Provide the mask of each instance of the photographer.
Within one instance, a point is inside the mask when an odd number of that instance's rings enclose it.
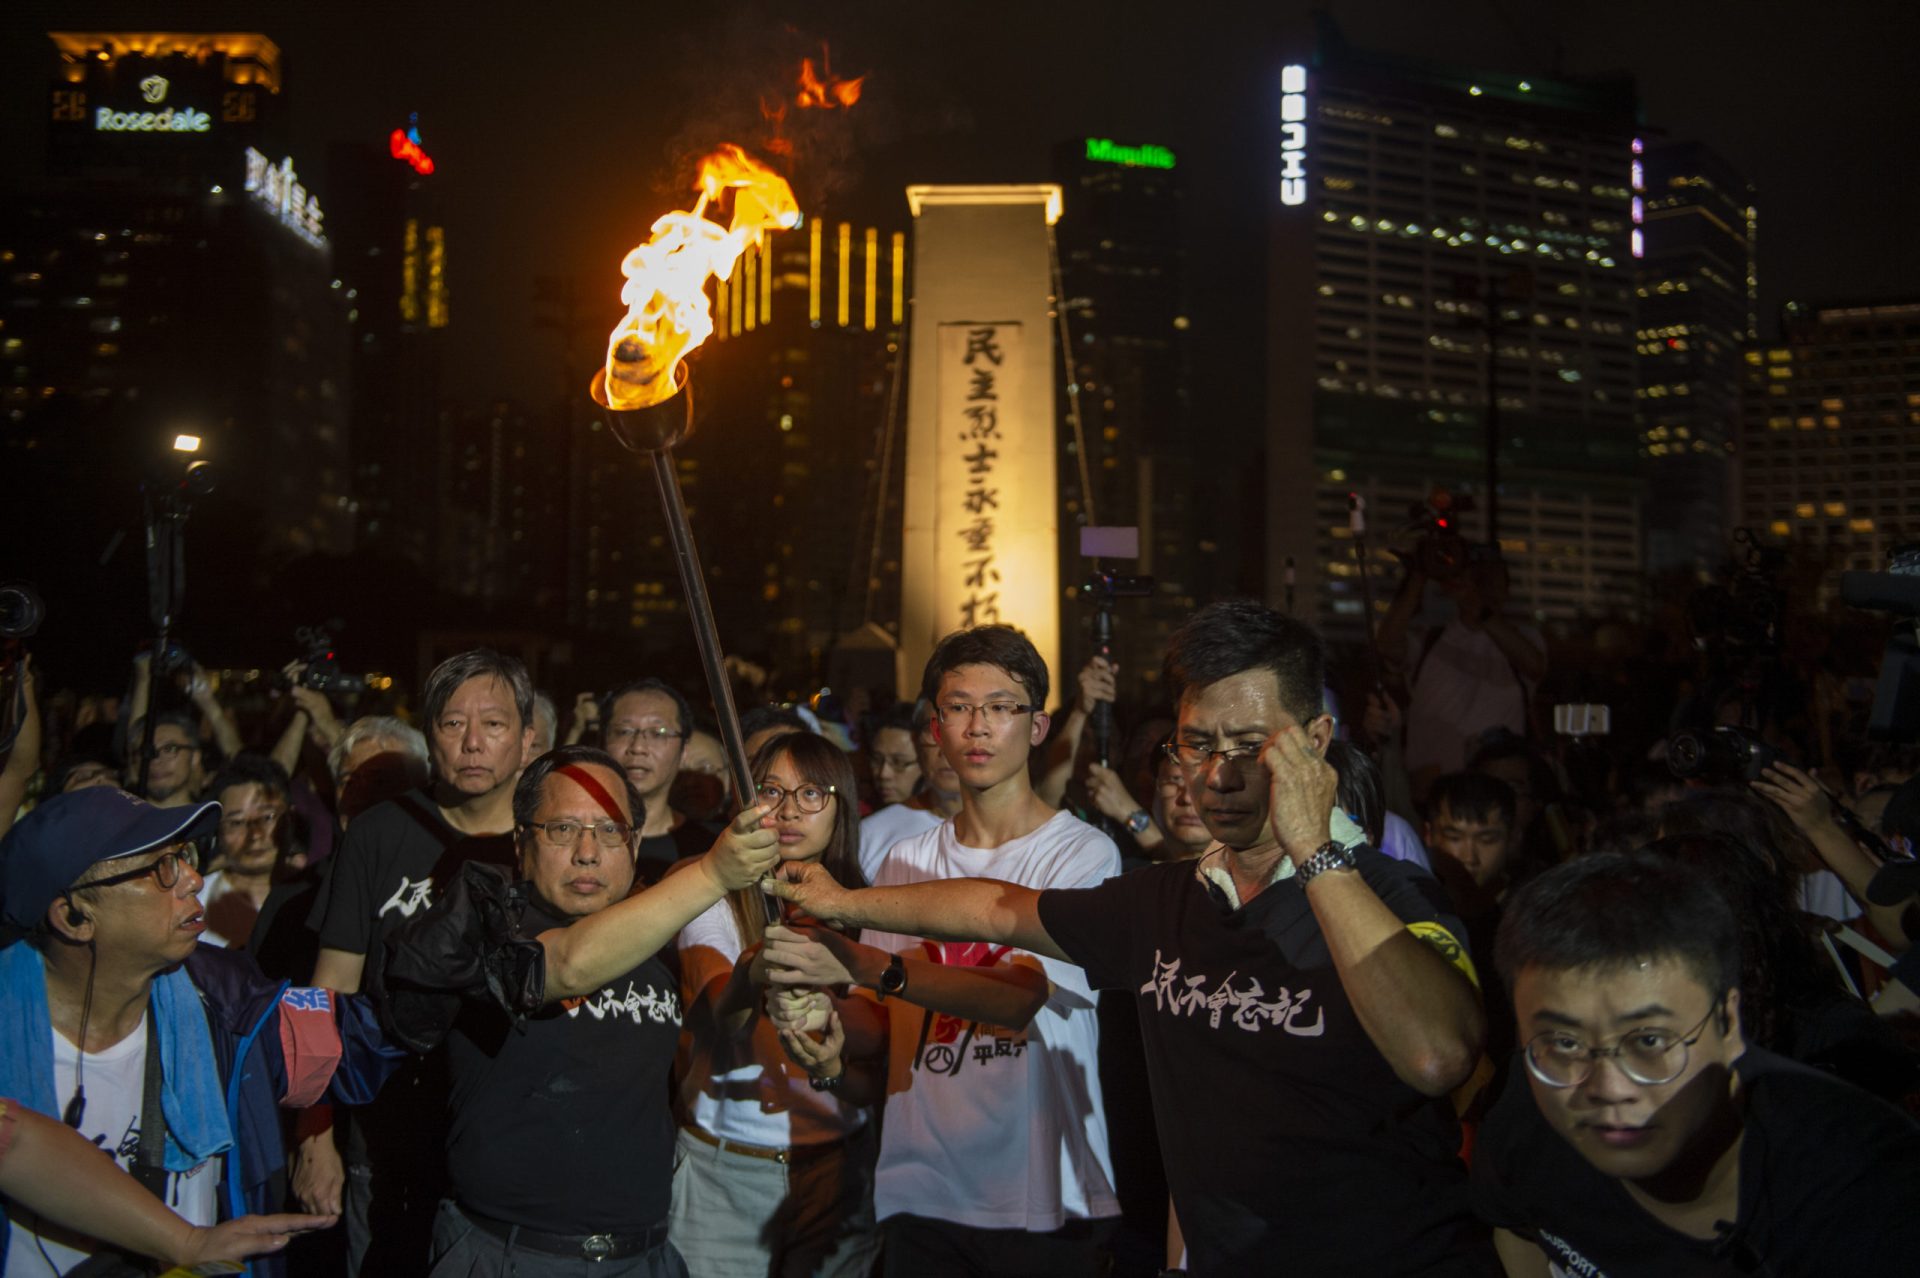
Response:
[[[311,686],[306,679],[307,662],[298,661],[287,664],[283,672],[290,685],[288,695],[295,708],[271,753],[272,759],[290,776],[297,774],[303,745],[309,742],[324,755],[331,751],[344,729],[325,693]]]
[[[1527,735],[1531,693],[1547,671],[1546,643],[1537,629],[1507,615],[1511,574],[1495,549],[1469,555],[1463,565],[1434,582],[1455,605],[1455,617],[1415,638],[1408,630],[1423,602],[1429,577],[1423,555],[1411,556],[1400,588],[1379,628],[1378,645],[1388,677],[1400,679],[1407,693],[1405,763],[1418,799],[1436,776],[1465,767],[1472,744],[1490,730],[1503,727],[1517,735]]]
[[[1863,904],[1868,919],[1889,950],[1898,955],[1911,947],[1911,941],[1902,921],[1903,909],[1874,905],[1868,897],[1868,885],[1881,865],[1877,858],[1860,846],[1833,817],[1833,799],[1809,773],[1783,761],[1776,761],[1763,770],[1761,778],[1750,783],[1753,791],[1772,802],[1792,821],[1825,866],[1842,881],[1849,895]]]

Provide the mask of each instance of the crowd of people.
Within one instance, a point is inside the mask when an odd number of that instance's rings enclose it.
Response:
[[[1779,711],[1779,684],[1702,685],[1678,723],[1703,733],[1714,767],[1669,767],[1655,739],[1551,734],[1552,663],[1541,632],[1511,615],[1497,559],[1440,582],[1454,615],[1422,634],[1412,627],[1426,583],[1410,572],[1360,680],[1330,666],[1312,628],[1250,600],[1208,604],[1176,631],[1166,652],[1160,710],[1120,705],[1115,667],[1096,656],[1065,691],[1018,628],[986,624],[941,639],[912,698],[839,720],[811,705],[751,707],[741,718],[752,791],[737,794],[720,730],[658,676],[557,702],[514,657],[480,648],[441,661],[402,713],[361,714],[290,667],[273,718],[250,725],[206,672],[138,661],[125,698],[46,696],[22,658],[14,736],[0,776],[0,1193],[7,1205],[4,1277],[123,1274],[246,1258],[257,1275],[1193,1275],[1640,1275],[1901,1273],[1920,1241],[1903,1208],[1920,1190],[1915,910],[1881,872],[1920,836],[1920,757]]]

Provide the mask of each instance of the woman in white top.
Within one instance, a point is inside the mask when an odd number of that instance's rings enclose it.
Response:
[[[668,1233],[693,1273],[708,1278],[820,1275],[865,1278],[879,1248],[871,1197],[874,1148],[866,1111],[845,1102],[832,1085],[822,1086],[788,1056],[764,1006],[768,983],[760,951],[767,916],[759,893],[743,891],[723,900],[682,930],[679,940],[685,1010],[679,1074],[681,1123]],[[797,731],[766,742],[751,763],[761,802],[770,804],[783,860],[820,861],[840,882],[866,884],[858,863],[857,781],[849,758],[827,738]]]

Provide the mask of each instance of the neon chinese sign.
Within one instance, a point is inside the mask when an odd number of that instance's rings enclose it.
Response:
[[[393,158],[405,161],[421,176],[433,174],[436,166],[432,158],[424,151],[416,121],[406,129],[395,129],[390,136],[390,152]]]
[[[1170,170],[1175,167],[1175,155],[1170,149],[1158,145],[1124,146],[1103,138],[1087,138],[1085,158],[1090,161],[1134,167]]]
[[[256,149],[249,147],[245,152],[247,171],[244,188],[252,198],[270,212],[286,227],[313,247],[324,247],[323,215],[317,199],[299,182],[291,158],[284,158],[276,165]]]
[[[1281,172],[1280,195],[1282,204],[1290,207],[1304,204],[1307,197],[1306,167],[1308,132],[1306,121],[1307,72],[1303,65],[1293,64],[1282,68],[1281,85]]]

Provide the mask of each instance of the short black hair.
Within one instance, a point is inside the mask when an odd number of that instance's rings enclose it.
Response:
[[[767,729],[777,727],[799,732],[813,732],[813,726],[792,707],[762,705],[750,708],[741,717],[741,734],[743,743],[758,733]]]
[[[471,679],[485,677],[497,678],[508,687],[512,695],[522,730],[531,726],[535,692],[525,665],[518,659],[489,648],[477,648],[448,657],[432,670],[423,688],[424,722],[429,733],[459,688]]]
[[[1505,781],[1479,772],[1454,772],[1435,778],[1428,792],[1426,807],[1428,819],[1437,819],[1443,805],[1453,818],[1485,823],[1496,815],[1511,830],[1516,819],[1517,799],[1514,791]]]
[[[904,731],[911,736],[915,734],[915,707],[913,703],[900,701],[887,708],[874,718],[869,739],[870,743],[882,730],[893,729]]]
[[[582,764],[599,766],[610,771],[621,779],[631,814],[630,824],[636,833],[643,828],[646,818],[644,802],[624,768],[602,749],[593,746],[575,744],[559,746],[538,757],[526,766],[515,786],[512,803],[513,818],[517,827],[525,827],[534,819],[539,809],[545,782],[556,771],[563,767]]]
[[[1560,795],[1560,782],[1546,756],[1526,738],[1501,727],[1487,735],[1469,759],[1468,772],[1482,772],[1487,765],[1509,759],[1520,759],[1526,764],[1532,796],[1541,806],[1555,801]]]
[[[686,697],[673,685],[656,677],[649,676],[632,681],[617,688],[605,697],[601,706],[602,725],[611,723],[613,709],[619,700],[629,695],[652,692],[667,697],[675,706],[682,739],[689,738],[695,729],[693,713]]]
[[[1679,959],[1716,998],[1739,986],[1742,969],[1740,934],[1733,908],[1705,874],[1690,865],[1644,852],[1591,854],[1548,869],[1517,890],[1506,903],[1496,943],[1496,965],[1509,990],[1528,966],[1557,971],[1615,968],[1662,958]]]
[[[268,755],[254,751],[240,751],[227,761],[204,789],[202,797],[216,801],[227,788],[256,783],[269,795],[285,800],[290,796],[290,778],[282,766]]]
[[[920,696],[931,703],[937,698],[941,679],[947,673],[966,665],[991,665],[1005,670],[1019,682],[1036,712],[1045,711],[1050,687],[1046,663],[1026,635],[1012,626],[995,624],[972,627],[952,632],[938,642],[924,669]]]
[[[1165,684],[1177,703],[1188,694],[1248,670],[1268,669],[1277,677],[1281,706],[1303,727],[1323,711],[1326,660],[1322,641],[1313,628],[1248,598],[1214,602],[1197,611],[1171,635],[1164,663]]]

